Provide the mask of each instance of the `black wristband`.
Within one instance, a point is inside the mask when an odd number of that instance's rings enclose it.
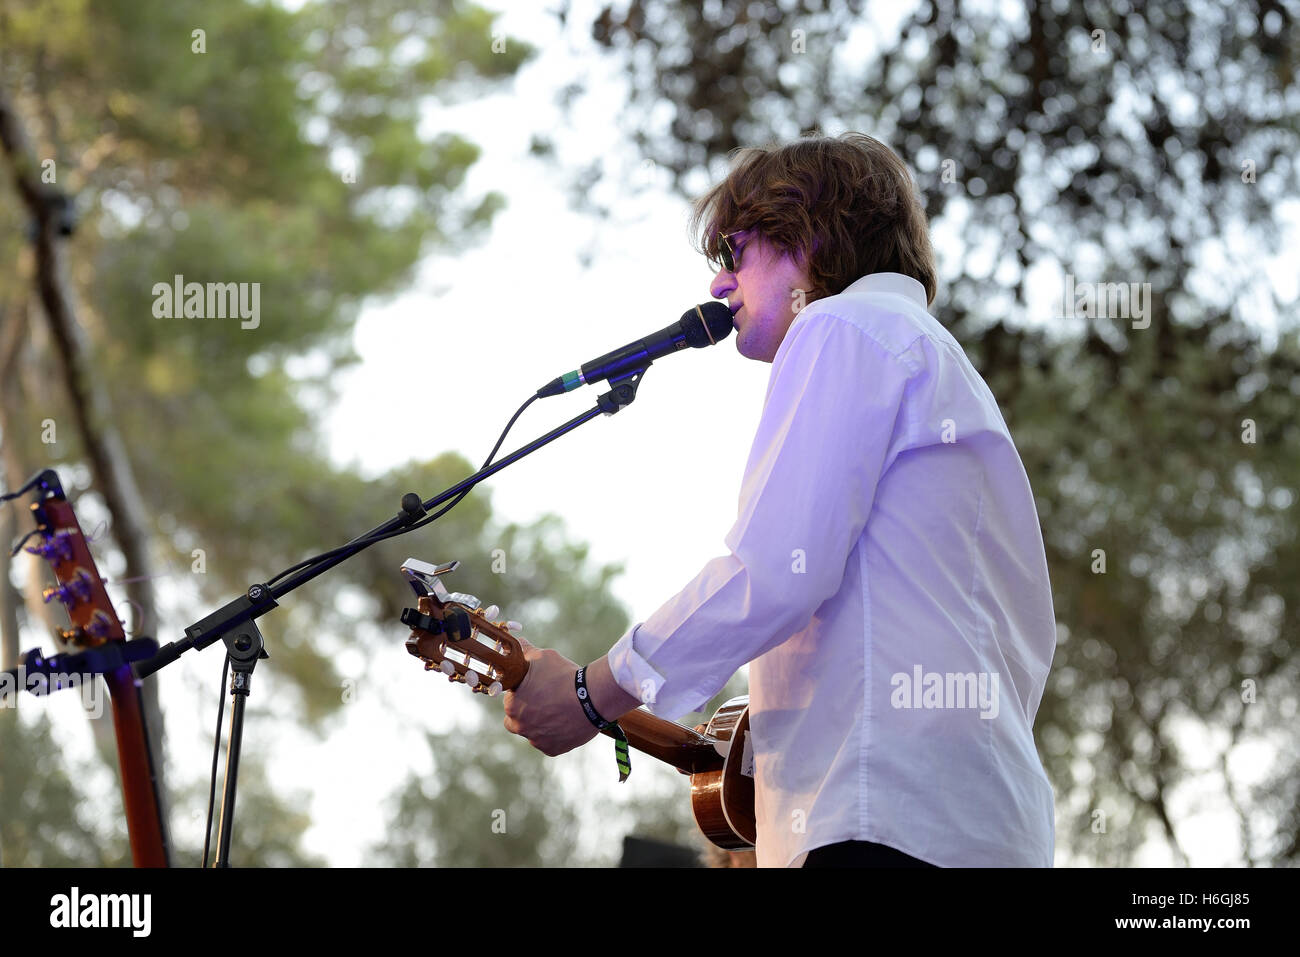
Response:
[[[630,773],[630,755],[628,750],[629,744],[627,737],[618,723],[605,720],[595,708],[591,701],[585,678],[585,667],[579,667],[575,675],[575,686],[578,699],[589,721],[600,731],[611,729],[611,733],[615,740],[616,760],[619,771],[619,782],[626,781]]]
[[[581,667],[576,670],[575,681],[576,695],[589,721],[599,730],[603,730],[613,724],[602,717],[591,702],[585,679],[585,667]]]

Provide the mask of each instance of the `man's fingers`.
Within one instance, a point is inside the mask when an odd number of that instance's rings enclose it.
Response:
[[[524,650],[531,650],[535,647],[520,633],[523,627],[522,623],[513,620],[499,621],[500,607],[494,604],[484,610],[483,615],[486,619],[505,628],[520,644]]]
[[[519,723],[511,717],[506,716],[503,721],[504,728],[512,734],[521,735]],[[539,746],[531,739],[527,739],[530,745],[548,756],[555,756],[557,752],[553,752]]]

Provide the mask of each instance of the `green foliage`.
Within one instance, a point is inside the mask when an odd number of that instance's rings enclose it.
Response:
[[[465,4],[432,12],[399,4],[316,3],[292,13],[271,5],[125,2],[74,6],[71,37],[54,44],[36,18],[6,10],[5,81],[33,88],[33,125],[59,163],[61,188],[76,189],[84,216],[71,247],[94,310],[96,371],[109,386],[114,416],[131,438],[131,454],[144,498],[162,507],[161,526],[186,571],[194,546],[209,556],[203,596],[211,601],[377,523],[402,493],[375,495],[387,482],[364,480],[327,462],[313,406],[330,399],[330,379],[352,360],[349,335],[363,297],[399,289],[431,244],[470,239],[500,204],[493,196],[466,201],[459,187],[478,150],[459,136],[418,134],[420,111],[449,82],[508,77],[532,51],[515,40],[502,55],[492,53],[491,15]],[[192,282],[260,282],[261,323],[244,330],[236,319],[165,319],[154,316],[155,284],[170,285],[177,274]],[[472,470],[431,464],[418,488],[426,493]],[[49,453],[30,434],[8,436],[28,462],[44,463]],[[308,683],[319,681],[323,663],[309,645],[293,658]],[[35,383],[28,401],[58,414],[62,397]],[[289,375],[284,363],[297,355],[310,357],[314,372]],[[484,516],[486,507],[467,501],[457,512]],[[205,52],[195,52],[192,30],[204,30]],[[79,458],[76,442],[67,442],[63,462]],[[430,63],[475,65],[423,70]]]
[[[395,798],[388,836],[373,849],[370,863],[389,866],[561,866],[574,862],[571,851],[580,813],[564,796],[556,776],[537,772],[537,752],[523,739],[488,729],[484,736],[471,738],[476,746],[466,747],[464,738],[453,733],[428,734],[428,745],[435,758],[436,787],[413,776]]]
[[[703,4],[650,0],[600,12],[591,31],[627,68],[634,106],[622,115],[629,137],[688,194],[722,172],[731,150],[809,131],[863,130],[895,146],[916,174],[934,234],[947,240],[935,313],[961,342],[1000,402],[1036,493],[1053,585],[1061,641],[1035,727],[1041,753],[1058,795],[1058,845],[1073,859],[1125,865],[1158,833],[1176,861],[1183,852],[1170,796],[1209,786],[1239,818],[1242,862],[1293,862],[1300,856],[1294,782],[1300,774],[1294,731],[1300,615],[1300,353],[1296,305],[1271,290],[1262,258],[1277,252],[1280,202],[1293,194],[1300,144],[1295,58],[1300,33],[1293,8],[1264,1],[1094,5],[1030,3],[1013,11],[926,0],[888,29],[893,7],[856,0],[756,5],[739,0]],[[1151,326],[1113,319],[1065,320],[1031,313],[1028,295],[1033,267],[1051,267],[1083,281],[1151,283]],[[1228,753],[1249,740],[1278,753],[1277,772],[1253,790],[1228,773]],[[1183,742],[1206,737],[1211,753],[1184,753]],[[851,44],[874,48],[870,57],[845,56]],[[1109,561],[1104,573],[1093,568],[1100,548]],[[1276,316],[1276,338],[1260,319]]]
[[[499,194],[467,195],[463,181],[479,150],[460,135],[425,131],[429,106],[482,94],[489,84],[511,77],[533,51],[494,29],[495,15],[467,3],[316,2],[291,11],[271,3],[60,2],[39,6],[0,2],[0,80],[13,95],[38,154],[56,160],[57,188],[73,196],[81,220],[66,246],[97,376],[106,385],[143,497],[156,508],[155,549],[170,579],[197,584],[203,603],[213,607],[293,562],[349,539],[393,514],[407,490],[429,496],[475,470],[463,457],[448,452],[371,479],[328,461],[319,427],[336,375],[353,360],[349,335],[363,300],[404,289],[422,256],[441,245],[464,244],[480,236],[503,201]],[[382,544],[299,591],[277,619],[274,667],[297,688],[300,720],[324,734],[342,703],[337,653],[399,635],[403,590],[397,567],[412,552],[465,561],[456,583],[508,608],[539,634],[563,624],[554,643],[571,656],[592,658],[626,628],[626,615],[607,594],[615,568],[591,569],[585,548],[565,541],[557,519],[496,529],[482,488],[419,537]],[[121,863],[123,835],[93,833],[69,811],[78,797],[56,765],[36,775],[32,755],[52,753],[47,733],[15,737],[6,723],[0,789],[7,861],[30,863]],[[28,471],[47,465],[74,472],[84,456],[66,397],[55,385],[47,338],[37,334],[26,348],[12,422],[54,417],[62,424],[57,446],[41,445],[36,429],[13,429],[1,439]],[[234,860],[272,866],[320,863],[299,848],[308,820],[292,800],[272,792],[257,755],[246,754],[240,776],[240,807]],[[245,330],[237,319],[166,319],[155,316],[156,284],[170,285],[177,274],[189,282],[259,282],[261,322]],[[13,202],[0,207],[0,251],[14,268],[0,272],[0,321],[40,320],[23,263],[23,218]],[[493,861],[553,859],[550,817],[512,804],[521,829]],[[441,796],[438,839],[445,844],[470,827],[457,812],[474,775]],[[185,819],[206,800],[206,782],[172,794]],[[428,367],[412,353],[393,372],[423,387]],[[526,761],[539,795],[556,785]],[[204,549],[205,575],[189,573],[194,548]],[[506,554],[510,572],[491,573],[495,548]],[[469,756],[440,747],[444,761],[471,765]],[[186,846],[177,858],[197,861],[198,849]],[[501,736],[500,748],[530,750]],[[357,598],[371,627],[359,627]]]
[[[61,758],[61,746],[50,719],[41,713],[29,721],[20,720],[17,707],[0,707],[0,864],[7,866],[76,867],[106,867],[131,862],[124,834],[116,833],[108,824],[106,813],[95,815],[83,789],[75,781],[87,772],[86,767],[72,766]]]
[[[310,794],[298,788],[292,793],[276,792],[267,775],[267,755],[246,747],[241,753],[236,809],[231,843],[230,862],[236,867],[321,867],[329,863],[321,857],[305,852],[301,846],[302,838],[312,822],[307,810]],[[210,781],[204,778],[177,789],[176,802],[195,825],[206,817]],[[192,844],[173,835],[173,866],[200,866],[203,860],[203,843],[200,832]],[[208,863],[211,867],[217,858],[222,789],[222,780],[219,774],[214,801]]]

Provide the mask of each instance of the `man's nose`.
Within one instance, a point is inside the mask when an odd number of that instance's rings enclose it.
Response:
[[[721,266],[710,284],[710,294],[716,299],[723,299],[736,285],[735,274]]]

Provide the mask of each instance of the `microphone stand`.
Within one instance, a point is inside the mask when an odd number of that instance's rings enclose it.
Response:
[[[229,867],[237,778],[241,749],[246,699],[250,695],[252,675],[257,661],[269,657],[255,620],[278,606],[278,599],[383,539],[375,536],[402,530],[420,520],[427,512],[602,413],[610,416],[632,403],[648,365],[607,381],[614,388],[598,398],[596,405],[497,462],[482,469],[422,504],[413,492],[403,497],[401,513],[349,542],[338,553],[311,564],[276,585],[252,584],[246,593],[186,628],[184,639],[164,645],[155,656],[136,665],[137,676],[142,679],[165,667],[190,649],[203,649],[220,639],[225,643],[231,659],[232,679],[232,715],[227,748],[227,761],[218,834],[218,850],[214,867]]]

